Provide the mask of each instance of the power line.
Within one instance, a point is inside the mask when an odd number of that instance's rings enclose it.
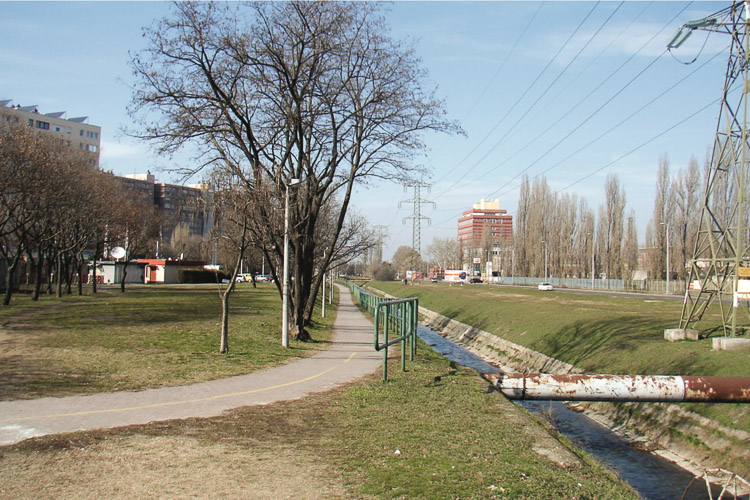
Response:
[[[539,203],[545,201],[551,197],[557,195],[613,165],[642,149],[649,144],[660,138],[712,106],[716,105],[721,100],[715,99],[657,134],[646,140],[610,162],[588,173],[562,188],[552,193]],[[437,226],[454,220],[454,218],[449,218],[436,223]],[[511,215],[515,215],[513,212]]]
[[[600,3],[597,2],[579,24],[576,28],[569,36],[565,43],[561,45],[556,54],[549,60],[545,66],[537,75],[533,82],[529,85],[518,99],[516,99],[511,107],[495,125],[475,147],[454,167],[454,171],[476,151],[498,128],[514,110],[547,71],[552,64],[560,55],[593,12]],[[444,194],[460,181],[456,181],[439,196]],[[466,172],[467,175],[477,164],[477,163]],[[507,136],[507,132],[503,137]]]
[[[689,6],[692,2],[685,6],[679,11],[653,35],[633,54],[598,85],[574,106],[564,113],[555,123],[555,125],[561,121],[584,102],[590,99],[592,95],[633,59],[645,49],[654,39],[668,27],[672,26],[675,19],[681,15]],[[606,102],[587,118],[587,120],[593,117],[599,112],[616,97],[626,89],[649,68],[657,61],[652,61],[623,87],[619,90]],[[521,152],[536,142],[538,137],[550,130],[553,126],[549,126],[546,130],[527,143],[527,144],[501,163],[491,167],[480,175],[486,175],[493,170],[507,163]],[[505,187],[530,168],[533,164],[519,172],[512,178],[502,186],[495,191],[496,192]],[[461,182],[461,180],[457,180],[447,189],[441,195],[441,196]],[[477,165],[476,163],[467,173],[471,172]],[[578,125],[574,131],[581,127],[585,122]],[[572,132],[565,136],[565,138],[569,137]],[[480,161],[484,159],[488,155],[485,155]]]
[[[521,33],[508,52],[498,68],[485,86],[483,90],[466,113],[461,121],[463,121],[470,115],[487,92],[492,84],[505,66],[510,57],[515,51],[518,45],[523,38],[541,10],[545,2],[541,2]],[[435,182],[440,182],[453,173],[449,172]],[[459,164],[461,163],[472,154],[474,150],[472,150]],[[440,148],[439,153],[444,148],[446,143],[442,143],[444,145]],[[481,145],[481,141],[475,148],[475,150]]]
[[[537,137],[542,136],[552,129],[575,110],[577,109],[623,68],[635,57],[639,54],[662,32],[688,7],[686,6],[648,40],[644,44],[616,69],[596,86],[593,90],[589,92],[581,99],[566,111],[554,122],[547,127],[544,131],[537,135]],[[622,87],[570,132],[528,166],[519,172],[502,186],[495,191],[496,192],[504,188],[553,150],[596,115],[600,112],[618,96],[629,87],[649,69],[664,55],[662,53]],[[536,137],[500,163],[492,167],[480,175],[485,175],[491,171],[506,164],[537,141]]]
[[[675,88],[686,81],[698,71],[714,60],[721,53],[717,53],[690,73],[656,96],[623,119],[598,136],[587,143],[577,150],[541,172],[535,177],[548,172],[592,145],[621,126],[635,116],[650,106],[663,97]],[[545,152],[521,172],[522,173],[526,171],[559,145],[582,126],[591,118],[592,114],[569,133]],[[509,182],[492,192],[489,196],[493,196],[510,183]],[[610,102],[609,101],[593,113],[598,113],[600,109]],[[506,194],[519,186],[517,186],[501,194]],[[663,53],[657,59],[661,58],[665,53]]]

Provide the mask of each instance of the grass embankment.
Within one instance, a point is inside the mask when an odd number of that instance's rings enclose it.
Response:
[[[398,297],[419,296],[420,305],[455,320],[471,325],[550,356],[575,365],[591,373],[726,376],[750,376],[749,351],[713,351],[710,337],[694,342],[669,343],[664,340],[663,333],[665,328],[675,328],[679,322],[682,305],[681,301],[558,292],[541,292],[534,289],[472,285],[425,284],[405,287],[398,282],[370,282],[371,286]],[[685,404],[689,409],[731,427],[750,432],[750,412],[745,404]],[[718,308],[710,309],[698,327],[704,334],[721,334]]]
[[[487,385],[474,372],[456,367],[421,344],[415,362],[408,362],[408,373],[401,373],[395,359],[389,383],[382,383],[379,372],[358,383],[298,400],[235,410],[217,418],[174,421],[111,430],[34,439],[1,449],[0,488],[3,498],[92,498],[96,497],[145,498],[411,498],[634,499],[639,497],[610,473],[577,452],[550,442],[549,432],[496,393],[487,393]],[[565,465],[560,465],[539,452],[556,455]]]
[[[291,349],[282,349],[280,338],[281,303],[275,285],[264,284],[255,289],[249,284],[241,284],[230,297],[230,355],[219,354],[220,300],[215,286],[170,286],[129,287],[124,295],[111,287],[93,295],[58,298],[43,296],[39,302],[32,302],[28,296],[16,296],[11,307],[0,308],[0,336],[3,348],[0,354],[0,399],[4,400],[123,390],[133,390],[190,383],[247,373],[286,361],[291,358],[309,355],[326,347],[334,314],[328,314],[324,320],[317,311],[309,333],[320,343],[291,343]]]

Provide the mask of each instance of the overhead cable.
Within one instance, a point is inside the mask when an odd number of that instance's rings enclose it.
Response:
[[[566,41],[558,50],[556,54],[552,57],[530,85],[525,90],[519,98],[515,100],[509,111],[505,114],[475,147],[457,164],[457,166],[461,164],[477,150],[497,129],[514,110],[518,105],[537,83],[570,42],[599,4],[599,2],[597,2],[579,24],[575,30],[571,33]],[[455,181],[446,191],[452,188],[459,181]],[[470,168],[466,173],[468,174],[477,164],[475,163],[474,167]],[[446,192],[442,192],[440,196]],[[454,167],[454,173],[456,167]]]

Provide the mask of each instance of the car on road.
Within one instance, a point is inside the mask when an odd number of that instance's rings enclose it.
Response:
[[[549,283],[545,282],[538,284],[538,290],[543,291],[552,291],[553,289],[552,285]]]

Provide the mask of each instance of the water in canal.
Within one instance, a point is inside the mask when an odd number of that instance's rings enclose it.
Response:
[[[573,411],[561,402],[531,401],[524,401],[518,403],[531,412],[538,413],[543,410],[551,419],[558,431],[564,434],[579,447],[616,472],[620,478],[628,483],[645,498],[651,500],[678,500],[694,477],[691,473],[660,457],[632,447],[628,442],[605,427],[581,414]],[[500,372],[498,368],[426,327],[419,325],[419,336],[435,350],[447,358],[467,367],[486,373]],[[697,484],[692,487],[685,498],[692,500],[702,500],[708,498],[702,480],[699,489]],[[721,488],[717,488],[713,493],[715,499]],[[734,498],[725,494],[725,498]]]

